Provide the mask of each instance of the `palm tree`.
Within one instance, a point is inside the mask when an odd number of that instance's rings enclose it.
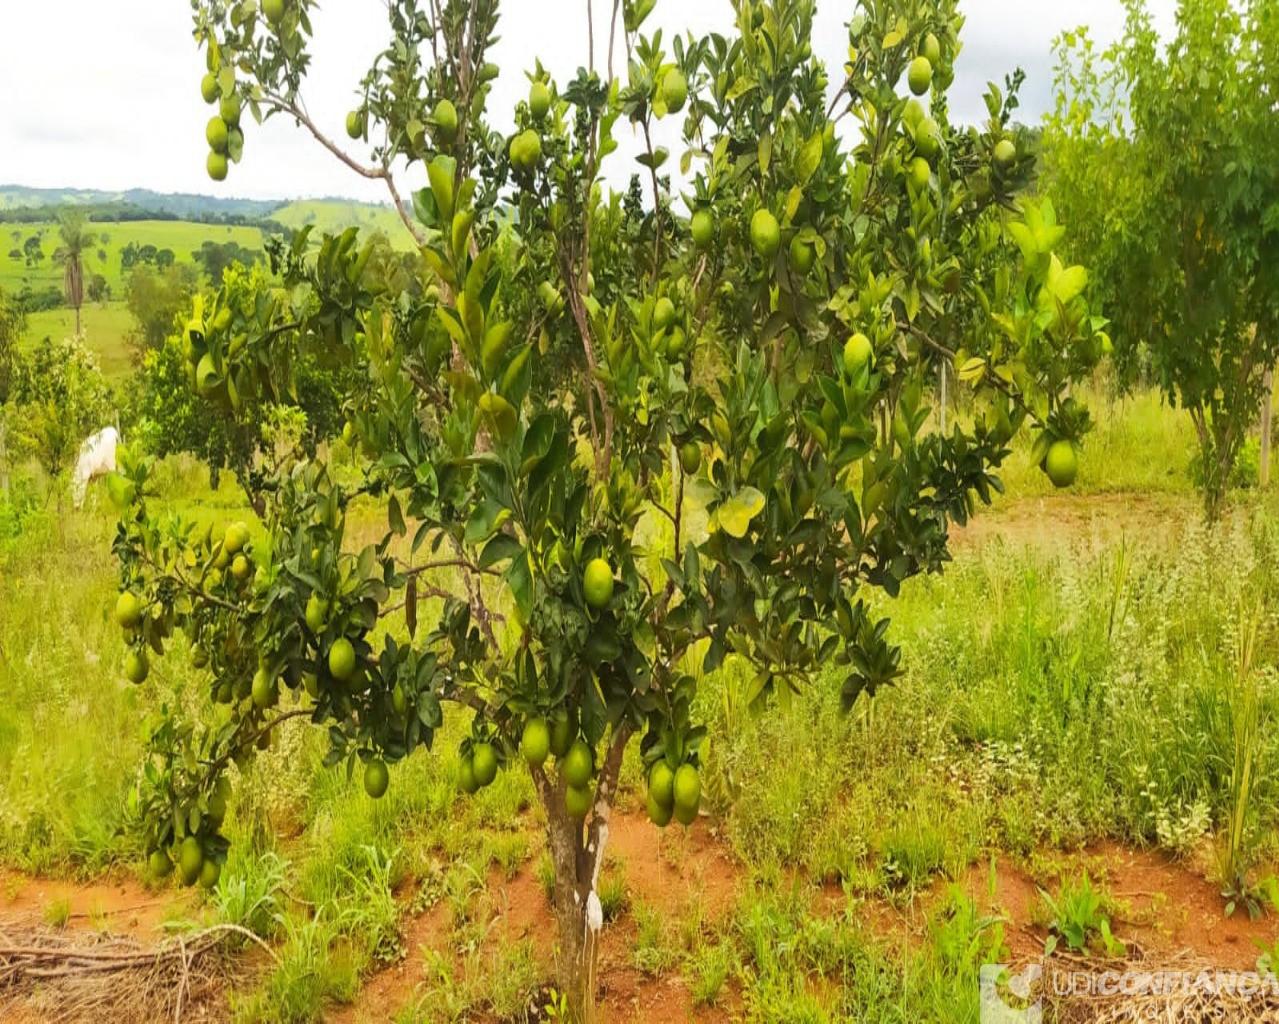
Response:
[[[77,337],[81,332],[81,310],[84,294],[84,258],[86,253],[91,252],[97,243],[96,233],[85,230],[85,216],[78,212],[68,212],[61,215],[59,230],[62,244],[55,254],[55,259],[64,266],[64,290],[67,300],[75,311]]]

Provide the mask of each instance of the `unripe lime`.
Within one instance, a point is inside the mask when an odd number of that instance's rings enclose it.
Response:
[[[328,657],[328,665],[330,673],[335,679],[341,682],[347,682],[354,676],[356,665],[356,654],[351,641],[344,637],[340,637],[331,646]]]
[[[475,777],[473,761],[470,757],[464,757],[459,764],[459,775],[458,779],[459,789],[466,794],[473,794],[478,791],[479,786]]]
[[[518,172],[529,173],[535,170],[542,157],[542,144],[540,136],[532,128],[522,132],[513,139],[510,146],[510,161],[513,168]]]
[[[392,707],[396,714],[402,718],[406,716],[409,710],[410,704],[408,695],[405,689],[402,685],[396,685],[392,692]]]
[[[680,448],[680,461],[681,467],[686,475],[695,475],[700,468],[702,456],[700,447],[695,442],[689,441]]]
[[[552,100],[551,92],[545,83],[537,82],[531,86],[529,101],[530,114],[535,121],[540,122],[544,120],[549,112]]]
[[[910,165],[910,172],[911,182],[917,190],[922,190],[928,187],[931,179],[931,166],[923,157],[917,156],[912,161]]]
[[[366,763],[363,781],[365,790],[369,797],[376,800],[384,796],[389,785],[389,772],[386,764],[381,759],[371,759]]]
[[[231,784],[224,775],[219,779],[213,794],[208,799],[208,819],[215,828],[220,827],[225,819],[228,801],[231,793]]]
[[[278,700],[278,687],[275,677],[262,667],[255,673],[252,683],[251,694],[253,702],[259,709],[264,709],[274,706]]]
[[[560,765],[561,771],[569,785],[582,787],[589,783],[593,770],[593,760],[591,750],[583,740],[579,739],[575,741]]]
[[[236,521],[229,526],[224,537],[223,544],[227,553],[233,556],[242,551],[249,542],[250,536],[248,527],[242,521]]]
[[[308,599],[305,609],[305,622],[310,631],[317,635],[322,633],[326,624],[328,612],[328,602],[313,592]]]
[[[609,563],[604,558],[594,558],[586,567],[584,575],[584,593],[588,605],[595,610],[602,610],[612,601],[615,585],[613,571]]]
[[[149,676],[149,661],[146,651],[140,648],[130,649],[126,656],[124,664],[124,673],[127,680],[136,685],[141,685]]]
[[[457,137],[459,124],[457,109],[448,98],[438,101],[432,116],[436,126],[436,135],[444,144],[452,143]]]
[[[941,49],[940,42],[935,34],[930,32],[926,36],[921,46],[920,54],[929,60],[930,65],[934,67],[941,62]]]
[[[201,887],[207,890],[213,889],[217,884],[220,878],[221,868],[221,864],[216,860],[209,858],[203,862],[199,878],[199,883]]]
[[[571,747],[576,735],[576,727],[570,715],[566,712],[561,711],[553,715],[551,723],[550,746],[551,753],[557,758],[563,758],[568,752]]]
[[[673,302],[667,297],[660,297],[654,307],[652,322],[655,332],[668,329],[674,324],[676,317],[676,312]]]
[[[220,182],[225,180],[228,174],[229,167],[227,155],[213,151],[209,153],[206,162],[206,170],[210,178],[214,181]],[[209,358],[206,354],[205,358]]]
[[[924,119],[926,115],[925,109],[918,99],[912,98],[906,104],[903,115],[903,121],[913,132]]]
[[[178,866],[180,878],[184,885],[194,885],[200,878],[204,862],[204,854],[198,838],[194,836],[187,836],[180,845],[179,860]]]
[[[219,116],[213,116],[206,125],[206,140],[211,150],[216,153],[223,154],[227,153],[228,139],[228,124]]]
[[[550,753],[551,735],[550,727],[546,719],[540,717],[529,720],[524,728],[521,740],[521,753],[527,764],[531,767],[540,767],[545,763]]]
[[[684,825],[690,825],[696,818],[700,803],[701,787],[699,771],[692,765],[686,763],[675,773],[673,793],[675,819]]]
[[[925,117],[919,124],[915,131],[915,146],[919,155],[930,161],[934,160],[940,152],[941,144],[940,130],[936,122],[930,117]]]
[[[283,19],[285,12],[286,4],[285,0],[263,0],[262,7],[262,12],[270,24],[277,25]]]
[[[816,256],[816,251],[812,244],[797,235],[792,241],[790,247],[790,262],[793,269],[800,275],[807,275],[813,268]]]
[[[1056,488],[1067,488],[1074,483],[1078,472],[1078,458],[1071,443],[1066,440],[1058,440],[1051,445],[1045,458],[1044,470]]]
[[[777,220],[768,209],[760,209],[754,215],[751,222],[750,231],[752,245],[757,253],[765,259],[772,259],[776,254],[780,246],[780,228]]]
[[[219,110],[221,119],[228,127],[238,126],[240,122],[242,107],[240,98],[234,94],[221,98]]]
[[[994,159],[996,164],[1002,169],[1006,169],[1012,165],[1016,159],[1017,155],[1016,145],[1009,140],[1003,139],[996,146],[994,152]]]
[[[933,75],[933,67],[931,61],[925,56],[919,56],[912,61],[908,73],[908,82],[911,92],[918,96],[924,95],[931,87]]]
[[[150,856],[148,864],[152,876],[157,879],[167,877],[174,867],[173,863],[167,852],[163,850],[156,850]]]
[[[863,334],[859,332],[851,336],[846,343],[844,350],[844,369],[849,376],[863,367],[872,359],[873,349],[870,340]]]
[[[141,601],[134,593],[126,590],[120,594],[117,600],[115,614],[118,625],[125,629],[133,629],[141,622],[144,611],[144,607]]]
[[[498,769],[498,759],[495,751],[489,743],[478,743],[473,746],[472,754],[473,770],[476,783],[481,787],[489,786],[495,779]]]
[[[349,137],[354,140],[360,139],[364,133],[364,118],[362,113],[356,109],[348,113],[346,119],[346,131]]]
[[[650,798],[663,808],[673,807],[675,774],[665,760],[658,760],[650,770],[648,780],[648,791]]]
[[[673,814],[673,805],[664,806],[657,802],[650,790],[646,802],[648,815],[651,821],[659,827],[664,828],[669,825]]]
[[[693,239],[696,246],[701,249],[709,248],[714,239],[715,229],[714,220],[710,212],[705,210],[699,210],[692,215],[690,227]]]
[[[663,80],[663,95],[668,111],[672,113],[677,113],[683,109],[688,97],[688,83],[683,73],[676,69],[669,70]]]
[[[220,94],[220,89],[217,76],[211,72],[205,75],[201,82],[201,96],[208,105],[218,101]]]
[[[576,820],[583,820],[589,812],[591,806],[593,793],[588,785],[581,786],[569,785],[565,791],[565,804],[566,810],[570,817]]]
[[[242,554],[235,557],[230,566],[230,572],[235,579],[242,582],[249,576],[252,570],[252,566],[249,560]]]

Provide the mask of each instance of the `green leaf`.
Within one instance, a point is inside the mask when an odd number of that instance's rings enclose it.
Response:
[[[487,569],[501,562],[517,558],[524,552],[524,548],[517,539],[505,533],[497,533],[487,544],[479,556],[478,564],[481,569]]]
[[[823,152],[823,137],[820,131],[809,138],[800,153],[796,171],[800,184],[807,185],[815,173],[820,163]]]
[[[751,521],[763,511],[766,503],[764,495],[754,487],[747,486],[723,503],[715,512],[720,528],[733,537],[739,539],[744,538],[750,526]]]

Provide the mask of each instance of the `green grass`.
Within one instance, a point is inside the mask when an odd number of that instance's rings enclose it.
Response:
[[[123,382],[135,369],[133,351],[126,338],[135,327],[134,319],[124,303],[114,301],[106,304],[86,304],[81,310],[81,326],[87,346],[98,358],[103,373],[113,382]],[[75,314],[69,307],[54,310],[36,312],[29,315],[25,346],[27,350],[47,338],[56,341],[75,336]]]
[[[858,908],[869,897],[907,905],[1000,853],[1024,860],[1104,839],[1153,846],[1184,857],[1241,818],[1236,787],[1238,635],[1250,607],[1279,600],[1279,498],[1247,492],[1215,535],[1195,524],[1180,417],[1146,396],[1110,409],[1094,402],[1101,423],[1084,456],[1083,492],[1139,495],[1158,486],[1188,520],[1176,546],[1138,529],[1102,543],[1056,524],[1038,471],[1020,451],[1009,474],[1010,503],[1033,497],[1047,535],[1000,541],[996,511],[991,540],[961,547],[945,576],[911,580],[896,600],[872,599],[904,650],[904,678],[847,716],[838,709],[838,672],[821,677],[784,712],[754,718],[741,707],[741,666],[702,679],[696,716],[710,726],[706,792],[716,828],[740,858],[741,890],[721,922],[697,905],[674,916],[628,889],[644,865],[605,868],[606,913],[632,932],[630,965],[663,984],[678,974],[694,1002],[724,1006],[746,1021],[977,1021],[977,968],[1002,954],[1003,932],[958,891],[933,908],[920,941],[902,951],[869,930]],[[428,979],[397,1020],[418,1021],[512,1016],[546,977],[527,943],[502,940],[490,925],[502,904],[488,882],[529,870],[545,884],[545,855],[528,775],[510,771],[472,800],[456,791],[457,744],[469,731],[469,713],[451,713],[434,747],[393,768],[388,796],[375,803],[342,771],[322,768],[325,736],[295,721],[236,779],[228,829],[233,851],[213,906],[218,917],[270,937],[280,959],[255,988],[236,995],[239,1020],[309,1021],[356,996],[361,977],[404,954],[426,959]],[[84,514],[57,514],[55,503],[28,508],[16,529],[0,507],[0,852],[0,863],[32,871],[91,874],[140,860],[126,814],[148,717],[165,698],[200,713],[205,685],[177,642],[141,689],[119,681],[123,644],[108,619],[117,573],[108,551],[114,525],[99,489]],[[1254,871],[1277,851],[1279,705],[1266,674],[1248,756],[1253,765],[1241,865]],[[232,480],[210,494],[200,466],[178,459],[161,464],[155,480],[171,507],[203,521],[248,516]],[[1106,901],[1062,873],[1045,915],[1098,950]],[[426,954],[406,947],[402,916],[438,907],[448,939]],[[1259,632],[1253,661],[1264,667],[1279,659],[1279,637],[1268,621]],[[840,882],[847,897],[825,912],[814,904],[814,881]],[[632,806],[641,780],[634,760],[623,774]],[[1123,502],[1097,504],[1123,516]]]

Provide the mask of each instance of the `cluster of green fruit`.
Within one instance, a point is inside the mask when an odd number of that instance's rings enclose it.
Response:
[[[224,856],[217,853],[215,840],[225,818],[231,791],[230,781],[224,776],[219,778],[213,793],[208,799],[207,812],[201,817],[199,830],[188,833],[168,846],[153,851],[148,861],[152,876],[158,879],[165,878],[177,868],[179,881],[189,887],[197,883],[205,889],[213,889],[220,879]]]
[[[240,153],[243,143],[243,136],[240,126],[241,111],[242,107],[240,98],[233,92],[228,95],[222,95],[217,76],[210,72],[202,81],[202,93],[207,103],[219,103],[219,112],[211,117],[206,126],[206,140],[210,149],[206,164],[209,175],[214,181],[223,181],[227,177],[229,157],[232,151]]]
[[[700,772],[692,763],[684,763],[674,770],[664,758],[655,762],[649,769],[647,791],[647,811],[651,821],[659,827],[665,828],[672,819],[685,826],[690,825],[696,820],[700,806],[701,792]]]
[[[509,158],[512,169],[519,175],[526,178],[530,177],[541,162],[543,153],[542,138],[538,130],[530,127],[516,134],[509,144]],[[528,102],[529,114],[532,121],[537,124],[542,124],[550,113],[553,98],[549,87],[545,82],[539,81],[532,84]]]

